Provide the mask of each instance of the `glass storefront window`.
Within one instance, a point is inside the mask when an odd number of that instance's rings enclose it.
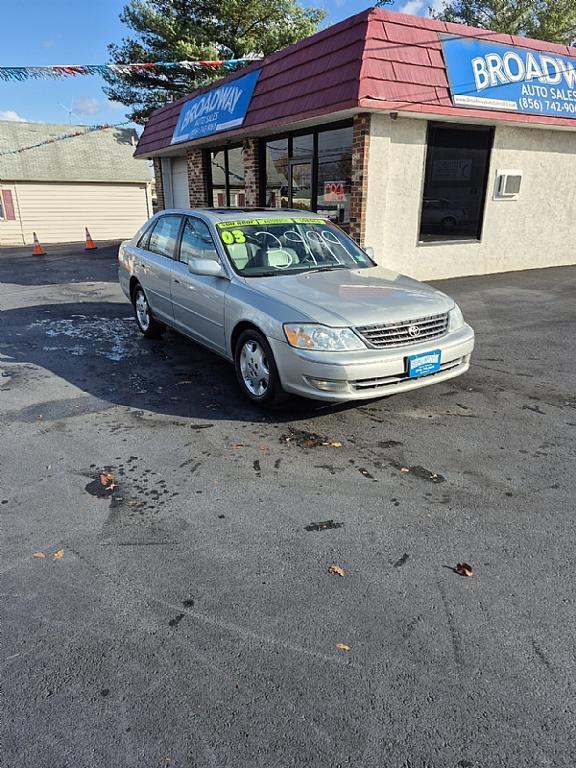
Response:
[[[211,187],[211,202],[214,207],[244,207],[246,199],[245,190],[244,163],[243,147],[234,147],[215,150],[210,153]]]
[[[444,124],[430,124],[429,129],[425,179],[420,230],[420,242],[431,242],[470,239],[480,239],[481,235],[493,133],[491,128],[479,126],[448,126]]]
[[[312,159],[314,152],[314,136],[311,132],[310,134],[300,135],[296,135],[292,137],[292,159]]]
[[[327,129],[319,128],[305,134],[292,134],[285,138],[270,140],[265,143],[266,185],[265,206],[283,208],[289,207],[319,212],[345,228],[350,217],[352,148],[352,124],[340,127]]]
[[[352,161],[352,127],[330,131],[318,133],[318,166],[317,189],[317,211],[325,215],[337,224],[345,224],[349,222],[350,215]]]

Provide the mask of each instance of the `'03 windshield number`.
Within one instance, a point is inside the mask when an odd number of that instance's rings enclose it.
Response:
[[[225,230],[220,233],[221,239],[223,243],[227,245],[238,244],[242,244],[246,242],[246,238],[244,232],[238,228],[233,230]]]

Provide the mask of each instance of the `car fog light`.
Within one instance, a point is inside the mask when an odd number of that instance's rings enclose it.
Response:
[[[312,378],[307,378],[308,383],[317,389],[328,392],[349,392],[349,386],[347,381],[323,380]]]

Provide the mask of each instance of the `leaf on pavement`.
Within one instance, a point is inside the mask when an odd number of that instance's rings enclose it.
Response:
[[[59,560],[63,558],[64,554],[64,549],[60,549],[54,553],[53,558],[55,560]]]
[[[467,563],[463,562],[456,565],[456,573],[462,576],[469,577],[473,576],[474,572],[472,566]]]
[[[336,643],[336,648],[340,650],[348,652],[351,650],[350,648],[347,644],[341,643]]]
[[[44,559],[46,556],[44,552],[40,551],[33,553],[33,557],[39,559]]]
[[[328,569],[328,572],[333,575],[337,575],[341,577],[345,577],[345,572],[341,567],[336,564],[332,564]]]
[[[330,447],[335,448],[342,448],[342,442],[338,441],[333,441],[331,442],[330,443]]]

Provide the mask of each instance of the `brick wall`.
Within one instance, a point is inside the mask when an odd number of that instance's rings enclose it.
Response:
[[[188,181],[190,208],[201,207],[212,205],[208,199],[207,180],[205,176],[205,172],[202,149],[192,149],[187,151],[187,159]]]
[[[369,114],[359,114],[354,117],[353,130],[352,173],[352,185],[350,215],[350,235],[363,246],[366,230],[366,208],[368,188],[368,169],[370,134],[370,122],[371,118]]]
[[[249,207],[258,207],[260,204],[259,181],[259,143],[257,139],[249,138],[244,140],[243,144],[244,154],[244,169],[246,197],[246,205]]]
[[[161,210],[165,208],[165,201],[164,190],[161,167],[161,158],[153,158],[153,167],[155,179],[156,201],[156,210]]]

